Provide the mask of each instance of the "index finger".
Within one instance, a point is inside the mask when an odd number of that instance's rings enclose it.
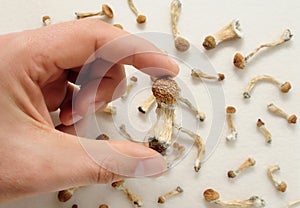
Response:
[[[177,64],[160,50],[148,41],[119,29],[102,21],[91,19],[85,19],[62,23],[41,28],[38,32],[32,31],[31,38],[33,41],[37,41],[37,49],[40,53],[44,53],[48,60],[60,68],[67,69],[84,65],[87,60],[92,61],[96,58],[102,58],[113,63],[118,63],[131,65],[150,75],[155,76],[169,75],[174,76],[178,74],[179,69]]]

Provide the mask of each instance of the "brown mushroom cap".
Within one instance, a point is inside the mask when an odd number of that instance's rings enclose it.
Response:
[[[281,92],[286,93],[288,93],[291,88],[291,84],[288,82],[284,82],[286,83],[282,84],[280,88]]]
[[[146,22],[146,18],[147,19],[145,15],[138,15],[136,19],[137,23],[141,24]]]
[[[285,192],[287,188],[287,184],[285,182],[281,182],[280,184],[276,186],[276,188],[278,191]]]
[[[72,198],[73,194],[68,190],[61,190],[63,191],[59,191],[58,196],[59,201],[61,202],[65,202]]]
[[[297,121],[297,116],[293,114],[294,115],[291,115],[288,119],[288,123],[293,123],[294,125]]]
[[[113,11],[110,6],[106,4],[102,4],[102,10],[105,15],[109,18],[113,18],[114,14],[113,15]]]
[[[212,36],[207,36],[204,41],[202,45],[206,50],[208,50],[212,49],[216,47],[216,42],[214,37]]]
[[[218,78],[219,76],[218,80],[221,81],[225,79],[225,75],[221,73],[218,73]]]
[[[212,189],[208,189],[204,191],[203,195],[206,201],[209,202],[216,200],[218,200],[220,196],[218,192]]]
[[[98,207],[101,208],[109,208],[108,205],[104,204],[102,204]]]
[[[231,114],[237,113],[236,112],[236,108],[233,106],[228,106],[226,109],[226,113]]]
[[[159,78],[155,80],[152,86],[152,90],[153,94],[157,100],[167,104],[173,104],[177,102],[177,98],[179,97],[180,89],[176,82],[174,80],[167,77],[162,77],[164,78]]]
[[[236,176],[235,172],[232,170],[230,170],[230,172],[229,170],[227,174],[228,178],[235,178]]]
[[[161,196],[159,197],[157,202],[161,204],[164,204],[165,202],[165,198]]]
[[[257,127],[260,127],[265,124],[261,119],[258,119],[257,123]]]
[[[51,19],[50,16],[47,15],[42,17],[42,22],[45,23],[46,21]]]
[[[110,185],[112,185],[112,187],[117,188],[125,183],[125,180],[122,180],[114,182]]]
[[[245,59],[243,55],[239,53],[236,53],[234,57],[234,58],[233,62],[236,67],[240,69],[244,69],[245,65]]]
[[[190,48],[190,44],[189,41],[184,38],[180,36],[177,36],[174,41],[175,45],[175,48],[179,51],[183,52],[188,50]]]

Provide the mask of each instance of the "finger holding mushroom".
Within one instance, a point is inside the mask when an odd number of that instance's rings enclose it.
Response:
[[[288,114],[283,110],[274,104],[272,103],[267,106],[267,107],[269,111],[270,112],[274,114],[287,120],[288,123],[295,124],[297,121],[297,116],[294,114],[290,115]]]
[[[240,27],[240,23],[238,19],[234,20],[229,24],[214,34],[212,35],[207,36],[202,44],[205,49],[208,50],[215,48],[217,45],[224,41],[240,38],[242,38],[243,34]]]
[[[110,6],[106,4],[102,4],[102,10],[97,12],[75,12],[76,17],[79,19],[86,18],[86,17],[99,16],[107,16],[105,17],[112,19],[114,15],[113,11]]]
[[[178,19],[180,15],[181,11],[182,4],[181,4],[180,0],[172,0],[171,5],[171,14],[172,32],[174,37],[174,41],[175,47],[177,50],[182,52],[186,51],[190,48],[190,44],[188,40],[181,36],[178,29]]]
[[[233,62],[235,66],[239,69],[244,69],[247,63],[249,62],[250,58],[254,56],[259,51],[263,48],[265,48],[277,46],[290,40],[292,37],[291,31],[288,29],[286,29],[281,36],[280,39],[269,43],[263,44],[258,47],[246,56],[244,56],[240,53],[237,53],[235,54]]]
[[[280,167],[277,165],[273,165],[268,168],[267,173],[268,177],[269,177],[276,189],[277,190],[281,192],[285,192],[287,188],[287,186],[286,182],[280,180],[274,177],[273,173],[280,170]]]
[[[247,99],[251,98],[251,94],[250,94],[254,87],[257,83],[263,81],[272,83],[278,87],[282,93],[287,93],[289,92],[291,88],[291,84],[288,82],[286,82],[282,83],[277,80],[273,77],[268,75],[260,75],[255,77],[248,83],[248,84],[245,91],[244,90],[243,96],[246,100]]]

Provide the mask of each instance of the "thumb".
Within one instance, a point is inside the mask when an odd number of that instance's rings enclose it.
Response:
[[[120,141],[116,140],[112,141],[102,141],[83,138],[68,134],[55,130],[52,134],[51,145],[46,149],[51,149],[52,165],[53,174],[49,174],[50,183],[56,186],[52,188],[56,191],[72,187],[88,185],[98,183],[108,183],[125,178],[140,177],[151,177],[161,175],[166,169],[166,163],[163,157],[155,151],[139,144],[134,143],[127,141]]]

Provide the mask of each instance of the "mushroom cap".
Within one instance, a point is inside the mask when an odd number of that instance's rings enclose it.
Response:
[[[105,15],[109,18],[113,18],[114,14],[113,15],[113,11],[110,6],[106,4],[102,4],[102,10]]]
[[[135,76],[131,76],[133,77],[130,77],[130,80],[134,82],[137,82],[138,80],[139,79]]]
[[[294,125],[297,121],[297,116],[293,114],[294,115],[291,115],[288,119],[288,123],[293,123]]]
[[[110,185],[112,185],[112,187],[117,188],[125,183],[125,180],[122,180],[114,182]]]
[[[50,16],[46,15],[42,17],[42,22],[44,22],[45,24],[46,21],[51,19]]]
[[[236,176],[235,172],[232,170],[230,170],[230,172],[229,170],[227,174],[228,178],[235,178]]]
[[[145,15],[138,15],[136,19],[137,23],[141,24],[146,22],[146,18],[147,19]]]
[[[180,89],[178,85],[174,80],[167,77],[162,77],[164,78],[159,78],[155,80],[152,86],[152,92],[155,97],[157,100],[167,104],[173,104],[177,102],[177,98],[179,97]]]
[[[203,195],[206,201],[209,202],[216,200],[218,200],[220,196],[218,192],[212,189],[208,189],[204,191]]]
[[[276,190],[283,192],[285,192],[287,188],[287,184],[284,182],[282,182],[276,186]]]
[[[260,127],[265,124],[261,119],[258,119],[257,123],[257,127]]]
[[[204,41],[202,45],[206,50],[209,50],[215,48],[217,44],[216,43],[215,38],[212,36],[207,36]]]
[[[68,190],[61,190],[63,191],[59,191],[58,196],[59,201],[61,202],[65,202],[72,198],[73,194],[74,193],[72,193]]]
[[[245,59],[244,56],[240,53],[236,53],[233,60],[234,65],[239,69],[244,69],[245,65],[246,61],[245,63]]]
[[[180,36],[176,36],[174,41],[175,47],[177,50],[182,52],[186,51],[190,48],[190,44],[188,40]]]
[[[233,106],[227,106],[226,111],[226,113],[231,114],[237,113],[236,112],[236,108]]]
[[[219,76],[218,80],[221,81],[225,79],[225,75],[221,73],[218,73],[218,78]]]
[[[72,207],[73,208],[78,208],[78,205],[77,204],[73,204]]]
[[[291,84],[288,82],[286,82],[282,84],[280,88],[281,92],[286,93],[288,93],[291,88]]]
[[[113,26],[123,30],[123,26],[120,24],[113,24]]]
[[[159,197],[157,202],[161,204],[164,204],[165,202],[165,198],[162,196]]]
[[[109,208],[108,205],[104,204],[102,204],[98,207],[101,208]]]
[[[100,134],[100,135],[96,137],[96,140],[109,140],[110,139],[108,135],[104,134]]]

